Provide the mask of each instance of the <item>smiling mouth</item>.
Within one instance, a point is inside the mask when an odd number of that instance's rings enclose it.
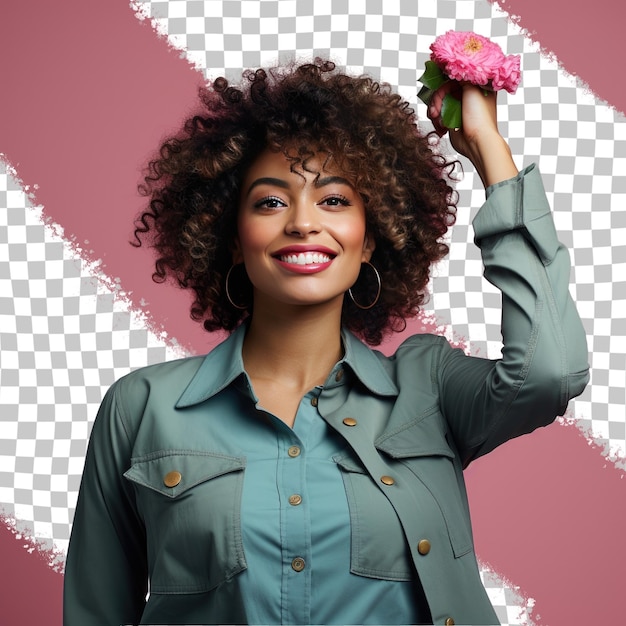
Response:
[[[302,252],[304,253],[280,255],[277,258],[282,262],[295,265],[309,265],[329,263],[332,259],[330,255],[318,252]]]

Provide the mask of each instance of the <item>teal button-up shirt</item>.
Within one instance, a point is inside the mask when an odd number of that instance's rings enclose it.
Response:
[[[586,337],[568,291],[569,263],[567,251],[558,243],[538,171],[532,166],[515,178],[488,188],[488,199],[474,221],[477,242],[482,251],[486,277],[503,292],[503,354],[497,361],[470,357],[435,335],[409,337],[390,358],[368,348],[347,332],[343,335],[345,354],[322,386],[303,397],[293,431],[258,406],[240,357],[245,325],[205,357],[194,357],[141,369],[115,382],[105,397],[93,428],[66,564],[64,625],[70,626],[98,624],[316,623],[414,622],[430,618],[433,623],[485,624],[498,622],[481,583],[475,556],[462,470],[469,462],[509,439],[546,424],[565,411],[569,399],[582,391],[588,379]]]
[[[241,356],[244,328],[240,328],[229,341],[230,352],[224,359],[241,365],[240,374],[231,385],[244,398],[239,398],[240,410],[218,425],[230,432],[231,446],[246,458],[241,505],[242,540],[247,567],[238,576],[246,618],[251,623],[274,624],[281,623],[314,624],[349,623],[354,620],[366,624],[420,623],[419,583],[411,570],[409,549],[401,543],[395,558],[403,563],[403,575],[391,571],[365,576],[350,573],[351,539],[351,521],[344,483],[335,458],[347,453],[347,442],[322,418],[317,409],[322,394],[332,389],[345,395],[353,382],[353,375],[345,360],[336,365],[323,388],[312,389],[302,400],[298,409],[293,430],[260,407],[243,371]],[[398,524],[390,503],[383,501],[390,523]],[[428,608],[421,604],[422,620],[429,621]],[[206,380],[216,376],[207,371]],[[352,343],[352,338],[344,340],[344,345]],[[215,381],[217,388],[224,381]]]

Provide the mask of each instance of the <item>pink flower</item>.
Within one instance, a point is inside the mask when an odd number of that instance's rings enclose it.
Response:
[[[496,75],[492,80],[492,88],[495,92],[500,89],[504,89],[510,93],[514,94],[516,91],[521,79],[520,58],[518,55],[508,55],[505,58]]]
[[[465,81],[495,90],[503,88],[514,94],[520,79],[520,65],[519,56],[515,55],[505,56],[500,46],[487,38],[472,32],[451,31],[437,37],[430,47],[432,52],[431,60],[435,62],[449,78],[459,81]]]

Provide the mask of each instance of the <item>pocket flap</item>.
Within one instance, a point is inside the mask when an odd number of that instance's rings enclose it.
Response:
[[[365,467],[355,458],[348,454],[340,454],[332,457],[334,462],[338,465],[344,470],[348,472],[358,473],[363,474],[367,474]]]
[[[427,456],[445,456],[453,459],[455,455],[448,443],[446,437],[447,430],[444,419],[440,413],[438,407],[432,407],[428,412],[398,428],[391,432],[384,433],[375,442],[375,447],[393,458],[398,459]]]
[[[245,457],[233,457],[210,452],[183,450],[168,450],[155,452],[144,456],[131,459],[131,467],[123,474],[127,479],[151,489],[171,498],[177,497],[195,485],[230,472],[241,470],[245,467]]]

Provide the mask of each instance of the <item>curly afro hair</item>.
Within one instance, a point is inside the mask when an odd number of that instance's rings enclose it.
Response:
[[[164,141],[156,158],[150,162],[139,193],[149,198],[149,206],[135,221],[135,246],[145,241],[158,252],[153,279],[159,283],[171,277],[182,287],[192,289],[195,295],[190,314],[208,330],[233,330],[252,310],[252,289],[245,275],[230,289],[234,302],[250,302],[246,310],[233,306],[226,292],[226,276],[232,265],[232,251],[236,233],[241,181],[253,160],[267,148],[283,151],[295,168],[305,167],[307,158],[321,152],[352,182],[364,200],[368,231],[377,244],[371,261],[380,273],[382,288],[377,305],[364,311],[346,293],[341,322],[370,345],[379,344],[387,332],[401,330],[424,302],[431,265],[447,254],[449,248],[441,241],[455,217],[456,195],[451,185],[455,164],[433,151],[433,139],[419,131],[414,110],[388,86],[366,76],[356,77],[339,72],[332,62],[318,59],[311,63],[244,72],[241,85],[233,87],[221,77],[199,93],[203,111],[186,120],[180,133]],[[370,278],[370,287],[358,280],[352,291],[358,302],[372,302],[377,286],[371,284],[371,273],[363,273]]]

